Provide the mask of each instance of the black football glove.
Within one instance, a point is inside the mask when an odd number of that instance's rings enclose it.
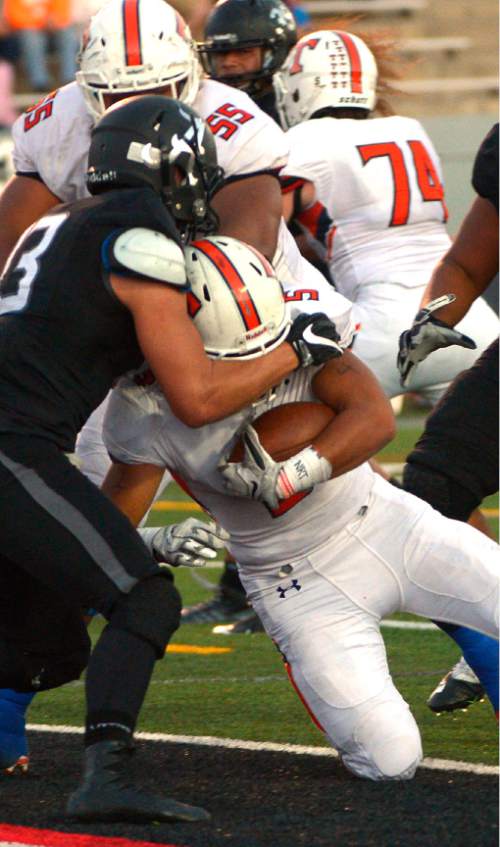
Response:
[[[339,344],[340,338],[333,322],[323,313],[301,314],[293,322],[286,340],[293,348],[299,359],[300,367],[323,364],[332,358],[342,357],[343,351]]]
[[[411,327],[400,335],[397,363],[400,374],[400,382],[403,387],[407,387],[410,373],[415,366],[426,359],[429,354],[435,350],[453,345],[457,345],[470,349],[475,349],[477,345],[473,340],[432,315],[434,311],[452,302],[456,299],[454,294],[447,294],[432,301],[418,312]]]

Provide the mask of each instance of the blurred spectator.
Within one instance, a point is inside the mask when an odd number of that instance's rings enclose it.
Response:
[[[3,0],[3,15],[5,23],[18,38],[29,87],[36,91],[48,91],[55,84],[64,84],[74,79],[76,67],[76,55],[78,46],[76,30],[73,21],[71,0]],[[51,80],[48,68],[49,36],[52,40],[57,57],[59,68],[58,80]]]
[[[18,57],[18,47],[16,39],[8,34],[8,27],[4,25],[0,14],[0,130],[11,126],[17,116],[13,98],[14,74],[14,65]]]

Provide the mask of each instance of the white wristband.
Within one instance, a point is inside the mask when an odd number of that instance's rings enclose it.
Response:
[[[332,464],[325,458],[320,456],[313,447],[309,446],[283,463],[276,482],[276,493],[280,499],[286,499],[298,492],[311,488],[316,484],[330,480],[332,472]]]
[[[161,561],[161,558],[157,560],[157,552],[154,545],[155,538],[165,527],[139,527],[137,530],[149,551],[157,561]]]

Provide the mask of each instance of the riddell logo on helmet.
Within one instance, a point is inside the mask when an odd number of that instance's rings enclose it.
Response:
[[[249,341],[253,340],[261,335],[267,331],[267,327],[265,325],[264,327],[260,327],[253,331],[246,333],[246,337]]]

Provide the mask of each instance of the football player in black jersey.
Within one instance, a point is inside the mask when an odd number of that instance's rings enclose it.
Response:
[[[108,622],[90,658],[86,681],[85,773],[81,784],[68,800],[68,814],[81,820],[207,820],[205,810],[145,793],[126,785],[127,761],[135,724],[154,666],[179,623],[180,600],[168,570],[160,566],[126,517],[69,461],[79,430],[119,376],[147,361],[178,417],[193,428],[219,419],[245,406],[297,367],[340,355],[335,329],[325,316],[299,316],[282,344],[256,363],[215,362],[206,357],[201,339],[187,315],[185,267],[181,236],[208,231],[217,223],[208,201],[219,182],[214,143],[202,120],[185,104],[155,95],[129,99],[113,107],[95,127],[89,154],[88,188],[93,197],[52,210],[25,233],[8,262],[0,282],[0,480],[2,519],[0,527],[0,687],[29,692],[53,688],[78,677],[87,663],[90,648],[80,609],[95,608]],[[34,643],[33,622],[49,614],[53,620],[50,638]],[[72,626],[77,635],[72,653],[66,651],[62,636]],[[310,344],[303,337],[306,328],[312,329]]]
[[[423,433],[407,460],[403,477],[404,488],[428,502],[446,516],[465,522],[487,496],[497,491],[499,458],[498,443],[499,422],[498,409],[498,340],[490,345],[472,367],[458,376],[429,416]],[[477,195],[452,245],[434,271],[413,326],[401,336],[398,363],[403,379],[434,350],[452,343],[459,334],[452,328],[460,321],[476,298],[482,294],[498,272],[499,238],[498,195],[498,123],[484,139],[475,160],[472,182]],[[463,650],[463,656],[432,693],[428,701],[429,708],[437,712],[464,708],[487,693],[498,710],[498,642],[463,627],[451,627],[440,624]],[[444,305],[436,309],[425,308],[439,301],[442,297]]]
[[[226,0],[217,4],[209,15],[205,25],[204,41],[198,44],[198,50],[203,66],[209,77],[245,91],[263,111],[279,123],[271,77],[282,65],[291,49],[297,41],[297,27],[292,13],[282,0]]]

